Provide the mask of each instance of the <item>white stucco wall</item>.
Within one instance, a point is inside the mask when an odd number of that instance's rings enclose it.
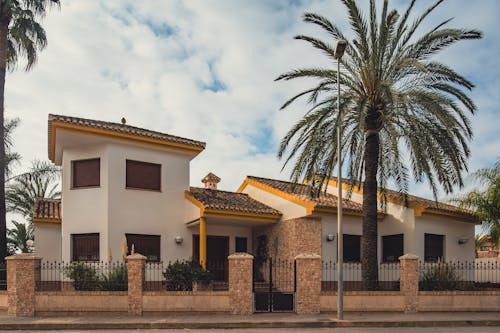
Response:
[[[63,150],[62,170],[62,205],[63,209],[62,214],[62,261],[70,261],[71,257],[71,234],[92,233],[100,233],[100,257],[103,261],[107,256],[108,240],[108,229],[107,225],[108,215],[108,178],[106,170],[108,169],[109,161],[108,155],[109,151],[108,147],[104,144],[76,147]],[[90,159],[93,158],[100,158],[101,167],[100,178],[100,187],[71,189],[71,161],[75,160]]]
[[[61,235],[61,225],[57,223],[52,224],[46,223],[34,223],[35,243],[35,253],[37,257],[41,257],[43,261],[57,261],[61,260],[61,246],[62,242]]]
[[[114,254],[121,255],[122,241],[126,233],[157,235],[161,235],[161,261],[174,260],[178,258],[188,258],[191,254],[191,248],[190,244],[191,232],[186,226],[185,213],[186,202],[183,192],[189,188],[189,163],[191,159],[190,155],[162,150],[158,150],[145,146],[126,145],[114,143],[108,145],[109,167],[107,171],[109,182],[108,198],[109,208],[108,214],[109,218],[109,244]],[[126,159],[161,164],[161,192],[125,188],[126,172]],[[185,241],[180,245],[175,243],[175,236],[182,236]]]
[[[291,219],[305,216],[307,212],[306,208],[289,200],[282,198],[277,195],[268,192],[258,188],[250,184],[249,184],[243,189],[242,193],[247,193],[250,197],[267,205],[279,211],[283,214],[282,219],[283,220]]]
[[[475,224],[466,222],[460,222],[450,217],[435,215],[425,214],[416,218],[415,224],[416,253],[423,261],[424,255],[424,234],[429,233],[433,234],[444,235],[444,256],[446,261],[451,260],[465,260],[470,261],[474,260],[475,255],[474,248],[474,244]],[[466,237],[470,240],[467,243],[462,245],[458,244],[458,239]]]

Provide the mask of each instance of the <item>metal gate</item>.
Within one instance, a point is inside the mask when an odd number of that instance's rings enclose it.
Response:
[[[284,260],[270,258],[262,262],[255,262],[253,272],[254,312],[293,312],[295,309],[296,273],[295,266],[295,261],[291,260]]]

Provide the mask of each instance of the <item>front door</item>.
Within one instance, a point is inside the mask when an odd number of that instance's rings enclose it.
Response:
[[[207,260],[206,269],[214,275],[214,281],[228,281],[228,264],[227,259],[229,255],[229,236],[207,236]],[[193,258],[199,261],[199,235],[193,235]]]

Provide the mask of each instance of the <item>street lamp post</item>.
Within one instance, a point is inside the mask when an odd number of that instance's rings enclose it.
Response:
[[[337,181],[338,193],[337,222],[337,241],[338,265],[337,269],[338,275],[338,290],[337,294],[338,298],[337,311],[337,319],[342,320],[343,318],[343,245],[342,222],[343,217],[342,198],[342,175],[341,171],[342,167],[341,162],[341,133],[342,127],[340,103],[340,62],[347,45],[347,40],[339,40],[336,45],[334,57],[337,61],[337,93],[338,97],[337,100],[338,116],[337,139],[337,155],[338,177]]]

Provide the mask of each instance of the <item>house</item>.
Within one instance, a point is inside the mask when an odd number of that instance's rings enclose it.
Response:
[[[57,115],[48,115],[48,152],[50,161],[62,167],[62,200],[37,199],[34,210],[35,242],[37,256],[50,261],[90,261],[119,260],[133,249],[146,256],[148,261],[169,261],[181,258],[197,258],[206,268],[222,262],[219,279],[228,278],[224,264],[228,255],[235,252],[256,253],[259,247],[264,247],[269,255],[275,257],[292,258],[301,253],[320,253],[324,260],[336,260],[336,179],[331,180],[327,192],[316,198],[310,198],[307,185],[251,176],[246,178],[236,192],[223,191],[216,189],[220,178],[210,172],[203,180],[204,187],[191,187],[189,183],[190,161],[205,149],[206,143],[126,125],[124,119],[121,124]],[[449,259],[474,260],[474,227],[477,222],[470,213],[456,207],[412,196],[407,206],[392,192],[388,195],[387,210],[378,212],[379,262],[395,261],[404,253],[414,253],[426,260]],[[345,261],[356,262],[360,260],[362,196],[358,190],[348,199],[344,199],[344,249]]]

